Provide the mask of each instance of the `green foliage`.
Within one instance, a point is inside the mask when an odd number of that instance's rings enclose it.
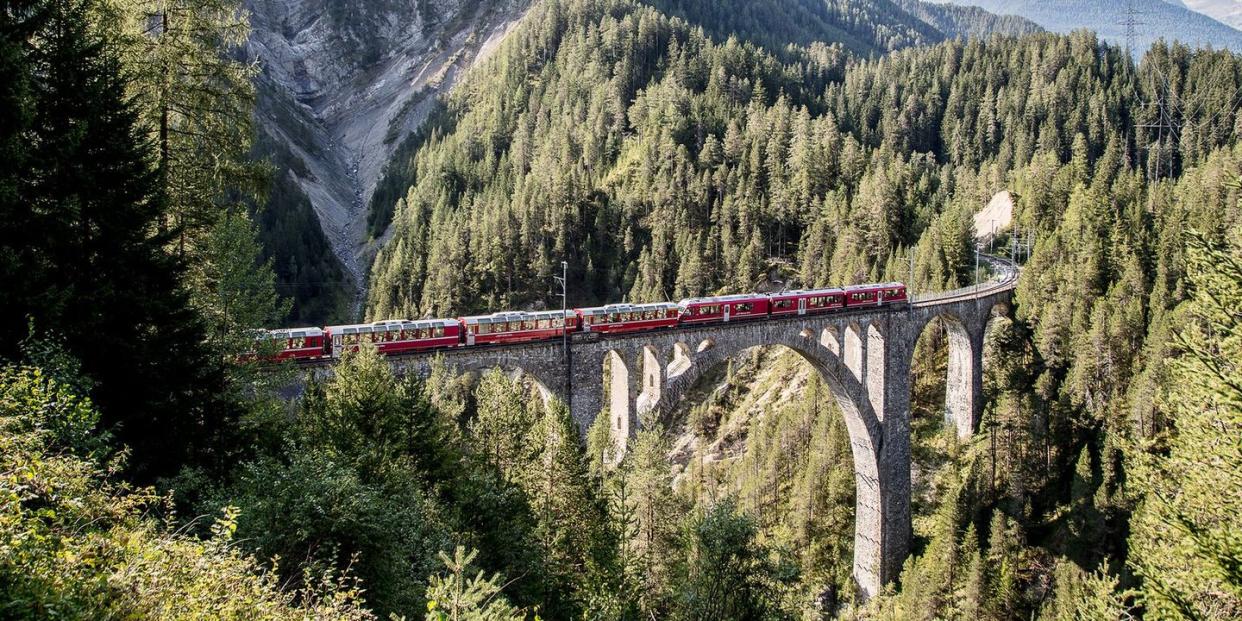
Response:
[[[21,134],[23,153],[8,172],[18,174],[17,193],[0,202],[0,255],[5,257],[0,283],[0,353],[12,359],[28,333],[53,332],[63,338],[66,351],[81,361],[81,370],[95,385],[91,396],[100,409],[103,420],[134,453],[133,468],[147,478],[171,474],[186,461],[208,462],[221,456],[212,453],[233,412],[220,406],[221,364],[207,355],[202,327],[181,284],[182,267],[164,252],[172,240],[156,231],[168,213],[138,130],[139,116],[128,98],[115,45],[90,21],[101,6],[94,2],[76,0],[69,2],[38,2],[3,11],[6,26],[2,32],[24,98]]]
[[[172,532],[149,517],[161,504],[151,489],[130,487],[113,479],[114,460],[105,464],[106,438],[94,434],[99,416],[89,400],[34,367],[5,367],[0,370],[0,517],[0,613],[5,619],[303,619],[307,618],[374,619],[361,605],[361,592],[356,581],[347,575],[326,573],[307,577],[304,589],[284,591],[271,574],[264,573],[252,558],[240,552],[231,541],[237,515],[230,509],[212,527],[213,536],[205,541]]]
[[[259,196],[266,182],[263,165],[251,162],[248,156],[253,136],[251,121],[256,97],[252,81],[258,65],[240,60],[236,53],[250,34],[248,19],[237,0],[110,0],[104,18],[121,23],[116,39],[143,130],[149,131],[159,193],[168,206],[168,219],[160,224],[175,234],[178,255],[191,259],[191,269],[212,236],[212,227],[226,212],[222,207],[236,204],[239,195]]]
[[[1175,356],[1169,365],[1169,377],[1159,398],[1170,418],[1171,429],[1153,438],[1144,451],[1136,454],[1133,475],[1141,500],[1132,522],[1130,565],[1143,577],[1141,597],[1148,614],[1163,618],[1223,619],[1242,615],[1242,538],[1242,508],[1235,490],[1242,489],[1242,451],[1242,332],[1242,247],[1236,225],[1224,244],[1198,233],[1189,236],[1187,263],[1190,298],[1175,311]]]
[[[1089,621],[1093,620],[1128,621],[1138,618],[1134,610],[1133,602],[1134,592],[1119,590],[1119,579],[1108,572],[1107,567],[1102,566],[1096,571],[1088,574],[1069,561],[1059,560],[1055,570],[1055,596],[1041,612],[1040,618],[1045,621]]]
[[[441,551],[439,557],[448,570],[448,574],[432,576],[426,595],[428,601],[426,621],[521,621],[526,618],[515,608],[507,602],[501,593],[500,575],[486,578],[481,570],[473,578],[468,575],[470,564],[478,554],[473,550],[467,554],[462,546],[456,546],[453,558]]]
[[[433,416],[414,386],[397,380],[384,359],[370,349],[346,356],[328,385],[310,388],[299,409],[296,425],[285,434],[285,445],[277,454],[261,456],[238,469],[236,483],[220,493],[213,506],[239,506],[238,536],[261,557],[285,559],[280,568],[285,578],[300,581],[306,572],[350,570],[365,584],[372,609],[382,614],[395,611],[407,614],[422,608],[426,577],[437,569],[436,552],[447,547],[451,537],[442,506],[421,473],[417,457],[422,440],[420,420]]]
[[[158,197],[168,207],[158,227],[171,235],[172,251],[187,267],[186,283],[194,304],[207,321],[210,343],[221,355],[234,356],[250,350],[249,331],[279,323],[289,309],[276,299],[271,264],[260,261],[260,248],[242,202],[262,199],[269,181],[265,165],[250,158],[257,64],[241,60],[240,50],[250,33],[247,17],[236,0],[105,0],[101,21],[110,32],[126,75],[127,89],[139,118],[138,127],[146,132]]]
[[[678,593],[673,618],[694,620],[725,619],[750,620],[782,617],[775,604],[777,586],[797,576],[790,569],[774,563],[768,550],[756,540],[758,529],[753,520],[739,513],[733,501],[722,500],[691,519],[681,536],[686,561],[679,569]]]

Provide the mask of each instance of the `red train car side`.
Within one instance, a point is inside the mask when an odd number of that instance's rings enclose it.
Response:
[[[574,310],[565,311],[529,312],[509,312],[483,316],[464,317],[458,320],[464,330],[464,343],[469,345],[519,343],[557,338],[561,338],[566,331],[573,332],[577,331],[579,316]]]
[[[392,320],[366,324],[331,326],[326,330],[332,344],[332,355],[338,359],[345,351],[357,351],[363,343],[373,344],[379,353],[387,355],[399,355],[404,353],[459,346],[461,341],[461,326],[456,320],[433,319],[416,321],[402,320]]]
[[[908,301],[905,284],[899,283],[885,283],[883,284],[873,284],[849,286],[844,289],[846,296],[845,305],[849,307],[872,306]]]
[[[324,331],[316,327],[269,330],[260,331],[256,336],[259,352],[242,357],[252,360],[257,357],[279,361],[294,360],[313,360],[327,356],[327,339]],[[274,354],[267,353],[274,350]]]
[[[678,305],[681,310],[681,322],[689,324],[732,321],[767,317],[769,313],[770,297],[762,294],[743,294],[682,300]]]
[[[802,290],[784,292],[770,295],[771,315],[775,317],[783,316],[813,314],[843,308],[845,304],[845,292],[837,287],[830,289]]]
[[[671,303],[657,303],[653,304],[621,304],[577,310],[582,319],[582,332],[596,332],[606,334],[635,332],[676,326],[679,322],[679,307]]]

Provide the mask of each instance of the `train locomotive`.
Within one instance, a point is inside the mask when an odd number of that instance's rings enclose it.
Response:
[[[677,303],[615,304],[599,307],[537,312],[510,311],[481,316],[470,316],[453,319],[389,320],[374,323],[261,331],[257,338],[271,344],[263,350],[278,350],[271,358],[277,361],[313,361],[338,358],[369,343],[381,354],[392,356],[452,348],[492,346],[536,342],[561,338],[568,333],[629,334],[687,326],[761,320],[835,312],[862,307],[873,307],[909,302],[906,287],[903,283],[883,283],[838,288],[788,291],[766,294],[742,294],[686,299]]]

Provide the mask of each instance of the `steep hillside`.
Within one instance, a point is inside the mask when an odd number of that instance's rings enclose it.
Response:
[[[974,210],[1007,184],[1003,176],[1039,157],[1068,158],[1081,133],[1085,153],[1103,153],[1113,132],[1140,136],[1134,156],[1160,167],[1191,165],[1228,140],[1236,117],[1214,111],[1232,109],[1235,66],[1230,58],[1165,51],[1152,55],[1140,76],[1123,56],[1088,33],[948,44],[891,54],[866,65],[849,64],[836,48],[794,49],[787,61],[746,43],[713,41],[694,28],[632,1],[578,0],[538,5],[495,55],[449,97],[445,112],[405,167],[409,186],[396,202],[392,238],[373,266],[368,316],[416,316],[546,304],[550,266],[567,256],[575,303],[667,299],[751,287],[771,264],[790,268],[801,284],[854,281],[897,274],[896,266],[918,242],[928,287],[952,284],[962,249],[958,224],[963,206]],[[1187,75],[1186,95],[1201,103],[1177,122],[1189,128],[1177,154],[1145,148],[1160,137],[1141,128],[1154,112],[1131,104],[1165,86],[1155,71],[1166,76]],[[981,171],[959,179],[943,165]]]
[[[984,37],[994,34],[1017,36],[1039,32],[1043,28],[1029,20],[1013,15],[998,15],[973,6],[960,6],[934,3],[921,0],[898,0],[898,4],[906,11],[937,29],[950,38],[961,38]]]
[[[384,2],[350,3],[339,0],[253,0],[247,3],[253,25],[247,52],[261,64],[259,124],[266,150],[262,153],[288,165],[278,168],[286,188],[301,193],[313,208],[326,238],[349,283],[331,283],[340,288],[357,287],[363,281],[366,259],[365,208],[381,172],[404,134],[421,124],[437,94],[453,86],[462,71],[486,53],[525,9],[525,0],[443,0],[435,2]],[[307,284],[305,280],[284,283],[295,288]]]
[[[1235,0],[1167,0],[1171,3],[1201,13],[1237,29],[1242,27],[1242,4]]]
[[[1049,30],[1065,33],[1082,28],[1094,30],[1107,41],[1125,45],[1125,28],[1121,23],[1125,19],[1126,3],[1111,0],[947,0],[954,4],[979,7],[996,14],[1022,16]],[[1242,33],[1207,16],[1162,0],[1135,0],[1133,6],[1139,14],[1136,18],[1142,23],[1136,30],[1135,54],[1144,53],[1157,39],[1176,40],[1197,47],[1209,45],[1216,49],[1226,48],[1235,51],[1242,51]]]
[[[250,0],[252,31],[248,52],[261,63],[259,121],[261,155],[278,163],[278,191],[264,220],[267,251],[278,259],[282,288],[295,299],[294,319],[317,322],[330,316],[325,309],[339,306],[316,298],[362,292],[371,255],[381,243],[391,210],[409,181],[405,165],[421,138],[406,139],[438,107],[437,96],[450,90],[464,70],[488,54],[525,12],[529,0],[476,0],[411,3],[389,1],[353,6],[334,0]],[[867,56],[960,35],[995,31],[1022,32],[1029,28],[979,14],[946,20],[943,9],[897,5],[887,0],[769,0],[765,2],[707,3],[695,0],[654,0],[648,4],[699,26],[721,41],[735,35],[783,54],[787,44],[830,43],[829,54],[840,55],[842,49]],[[284,238],[274,239],[272,227],[294,205],[311,205],[324,233],[280,227]],[[396,154],[396,163],[382,183],[380,175]],[[330,257],[319,251],[330,247]]]
[[[710,36],[722,40],[734,35],[777,52],[789,44],[808,45],[814,42],[837,43],[854,53],[864,56],[916,45],[934,43],[944,39],[941,32],[911,15],[889,0],[764,0],[744,2],[721,2],[713,0],[648,0],[644,2],[664,13],[703,27]]]

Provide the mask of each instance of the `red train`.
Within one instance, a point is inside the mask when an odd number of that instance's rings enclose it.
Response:
[[[677,303],[619,304],[563,311],[531,312],[505,312],[454,319],[392,320],[362,324],[263,331],[260,340],[285,342],[275,360],[314,360],[340,357],[343,352],[357,350],[364,342],[374,345],[381,354],[393,355],[448,348],[523,343],[561,338],[565,333],[627,334],[690,325],[746,321],[824,313],[850,308],[880,306],[909,301],[905,285],[900,282],[825,289],[789,291],[770,294],[746,294],[687,299]]]

